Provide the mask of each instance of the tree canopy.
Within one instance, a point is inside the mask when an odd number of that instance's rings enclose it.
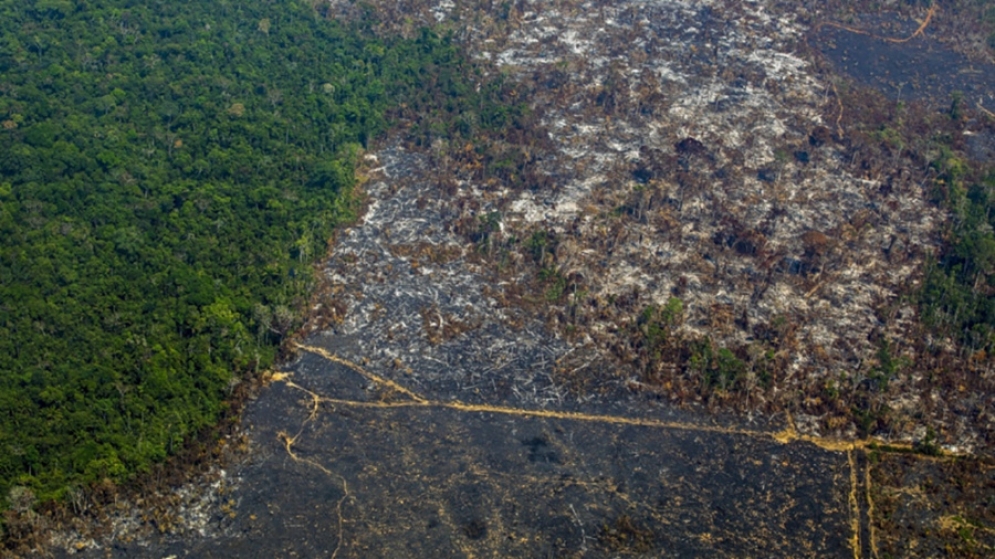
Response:
[[[269,367],[309,284],[310,262],[323,254],[333,226],[352,215],[351,193],[357,152],[388,127],[392,107],[405,106],[438,119],[419,134],[472,136],[478,128],[506,125],[514,113],[492,95],[501,85],[476,87],[482,79],[449,40],[426,29],[414,40],[376,38],[365,30],[325,19],[309,4],[294,0],[180,0],[148,3],[135,0],[0,0],[0,500],[13,485],[31,487],[41,498],[57,498],[68,488],[107,478],[122,479],[164,458],[190,435],[215,421],[226,405],[226,395],[242,375]]]

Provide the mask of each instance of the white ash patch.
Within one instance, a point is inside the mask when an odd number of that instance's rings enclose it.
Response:
[[[441,22],[447,19],[457,4],[451,0],[443,0],[431,7],[431,11],[436,21]]]

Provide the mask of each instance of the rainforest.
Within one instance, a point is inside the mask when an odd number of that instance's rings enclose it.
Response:
[[[425,115],[425,137],[473,134],[480,127],[498,128],[514,117],[514,106],[496,103],[500,86],[478,87],[470,66],[450,40],[425,29],[411,39],[377,39],[365,28],[328,21],[314,6],[299,2],[186,1],[168,2],[42,0],[0,3],[0,121],[0,495],[19,485],[46,501],[98,480],[122,480],[162,460],[187,438],[217,421],[236,385],[272,365],[281,340],[298,325],[312,278],[311,262],[323,255],[335,225],[355,217],[354,166],[363,149],[397,119],[400,105]]]

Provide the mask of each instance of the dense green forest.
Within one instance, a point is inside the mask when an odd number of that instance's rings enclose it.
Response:
[[[936,198],[950,211],[951,221],[946,232],[947,246],[939,258],[928,263],[923,288],[919,297],[923,322],[938,334],[949,336],[959,342],[964,350],[971,353],[983,350],[990,354],[995,348],[995,194],[995,170],[985,170],[956,155],[948,148],[941,146],[940,153],[932,164],[936,176]]]
[[[351,216],[354,163],[363,146],[386,131],[395,106],[431,119],[413,123],[423,140],[434,134],[471,136],[483,128],[500,129],[522,110],[500,103],[501,84],[485,84],[449,40],[425,29],[416,39],[377,39],[367,30],[327,20],[313,4],[294,0],[175,0],[167,3],[130,0],[0,0],[0,506],[12,486],[30,487],[41,499],[59,498],[68,489],[104,479],[121,480],[165,458],[188,437],[216,421],[235,382],[271,365],[282,337],[292,329],[310,281],[310,262],[323,255],[333,226]]]

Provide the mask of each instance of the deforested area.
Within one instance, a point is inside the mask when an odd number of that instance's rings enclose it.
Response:
[[[29,242],[51,238],[49,255],[85,228],[84,245],[144,275],[126,285],[172,286],[145,254],[200,279],[165,291],[186,322],[152,306],[144,334],[115,306],[91,313],[102,335],[129,334],[149,354],[161,329],[180,342],[184,390],[218,374],[199,402],[216,406],[147,458],[155,464],[235,401],[237,379],[257,381],[237,429],[207,437],[206,454],[239,454],[201,478],[176,483],[182,498],[136,506],[133,496],[93,523],[51,522],[46,540],[57,548],[124,557],[153,550],[165,556],[669,556],[985,556],[991,552],[992,459],[995,448],[995,277],[995,199],[995,5],[978,1],[578,0],[332,1],[269,7],[224,3],[226,16],[190,16],[157,32],[133,12],[112,12],[120,50],[147,45],[156,53],[134,58],[143,91],[169,91],[139,107],[114,67],[130,60],[102,42],[99,60],[86,48],[36,87],[5,85],[3,208],[24,249],[4,251],[7,278],[56,278]],[[41,478],[23,435],[5,428],[11,450],[7,527],[50,521],[32,497],[42,489],[76,507],[143,467],[117,438],[97,448],[124,466],[67,475],[65,458]],[[54,344],[9,386],[38,425],[93,400],[48,390],[62,361]],[[64,194],[36,195],[65,179],[113,185],[133,221],[101,229],[104,208],[85,214],[89,229],[52,211]],[[0,62],[6,81],[68,46],[26,34],[85,15],[89,5],[25,10],[19,50]],[[134,358],[133,382],[97,383],[131,437],[141,422],[174,421],[120,407],[149,398],[156,360]],[[117,126],[86,141],[130,140],[96,151],[91,171],[52,158],[73,136],[48,125],[83,109],[89,122]],[[58,77],[97,72],[105,106],[57,110]],[[20,336],[68,343],[49,321],[32,315],[6,328]],[[192,79],[186,73],[223,52],[233,74]],[[54,308],[78,283],[32,295]],[[149,294],[138,291],[118,306],[149,309]],[[274,235],[268,262],[252,224]],[[158,175],[188,190],[150,188]],[[190,216],[181,227],[155,212]],[[131,151],[143,165],[113,165]],[[4,295],[4,312],[28,309]],[[196,34],[201,53],[180,40]],[[20,551],[40,545],[25,533]],[[240,245],[256,260],[238,261]]]
[[[989,271],[983,256],[987,235],[987,191],[991,188],[992,88],[990,32],[995,14],[983,6],[893,5],[877,8],[850,1],[789,8],[776,2],[648,2],[406,3],[376,6],[383,32],[406,32],[391,21],[436,20],[453,25],[473,54],[516,83],[539,117],[553,146],[509,145],[495,175],[478,164],[496,156],[473,146],[446,151],[434,144],[438,171],[468,187],[453,228],[478,245],[477,254],[507,287],[499,291],[511,306],[532,305],[570,342],[614,356],[621,381],[678,403],[751,412],[788,412],[809,432],[851,438],[875,435],[910,444],[933,432],[952,451],[971,451],[991,444],[988,294]],[[965,80],[942,89],[871,87],[839,66],[839,45],[856,38],[879,40],[882,60],[898,48],[939,53],[933,64],[961,63]],[[963,20],[972,20],[973,42],[951,41],[943,34]],[[524,176],[525,189],[508,185],[508,178]],[[348,3],[331,4],[349,18]]]
[[[431,144],[432,167],[441,185],[457,178],[443,204],[457,233],[474,246],[461,256],[499,287],[486,291],[505,311],[539,318],[569,344],[564,350],[546,346],[555,361],[546,377],[522,376],[519,385],[446,368],[457,342],[415,353],[443,359],[427,366],[398,366],[408,345],[375,342],[358,354],[427,387],[447,379],[456,386],[529,405],[571,402],[577,406],[642,397],[712,414],[789,421],[803,434],[930,456],[960,456],[962,471],[987,470],[992,456],[995,375],[991,367],[991,270],[985,255],[992,238],[988,196],[993,183],[995,9],[980,2],[805,3],[633,2],[394,3],[377,7],[381,32],[403,32],[412,21],[439,21],[454,28],[473,54],[518,85],[554,144],[517,148],[537,156],[516,162],[508,157],[499,176],[483,172],[479,163],[495,156],[469,145],[458,151]],[[978,504],[991,500],[990,483],[965,475],[961,496],[904,527],[879,518],[892,537],[888,553],[909,553],[893,546],[918,529],[963,556],[985,555],[988,525]],[[357,332],[352,323],[373,324],[368,292],[334,266],[331,282],[337,309],[356,308],[334,332]],[[451,308],[449,318],[426,300],[425,339],[433,347],[433,329],[449,323],[480,324]],[[433,252],[393,252],[421,268]],[[525,175],[525,188],[508,187],[508,179]],[[960,538],[948,518],[960,509]],[[348,3],[332,3],[343,17],[351,17]],[[878,462],[869,462],[867,480],[877,475]]]

